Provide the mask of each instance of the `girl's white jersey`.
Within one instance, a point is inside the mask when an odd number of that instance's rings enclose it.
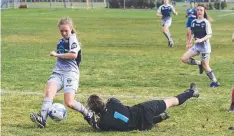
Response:
[[[74,72],[79,73],[79,64],[81,60],[81,48],[76,36],[76,34],[72,34],[68,39],[61,38],[58,43],[57,46],[57,53],[59,54],[70,53],[74,53],[78,56],[77,57],[76,59],[67,59],[57,58],[57,61],[55,66],[53,70],[53,72],[59,73],[70,72]]]

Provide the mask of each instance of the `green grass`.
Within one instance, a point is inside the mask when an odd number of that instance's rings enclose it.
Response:
[[[55,50],[57,41],[60,37],[57,27],[58,20],[63,16],[68,16],[72,17],[77,29],[77,33],[82,44],[83,58],[81,66],[80,88],[76,98],[85,104],[86,96],[90,94],[117,95],[135,95],[160,97],[173,96],[185,90],[188,86],[190,82],[196,82],[201,90],[201,97],[198,99],[194,99],[179,107],[172,108],[168,110],[171,118],[161,123],[150,131],[142,132],[138,131],[126,132],[98,132],[94,130],[85,122],[80,114],[68,109],[68,119],[59,123],[49,120],[47,129],[37,129],[33,123],[29,120],[29,112],[39,112],[43,95],[26,95],[17,93],[1,94],[1,100],[2,111],[1,118],[1,134],[5,136],[16,135],[104,135],[171,135],[186,136],[197,135],[201,136],[214,135],[218,136],[225,135],[233,135],[234,132],[230,132],[226,129],[233,125],[234,115],[226,111],[229,107],[231,96],[231,89],[234,85],[234,77],[233,72],[234,68],[233,45],[231,42],[231,37],[233,30],[234,15],[220,17],[220,15],[231,13],[213,11],[209,12],[212,17],[215,21],[212,24],[213,32],[213,36],[211,40],[212,47],[211,66],[221,84],[219,88],[212,89],[208,87],[210,83],[205,74],[201,75],[198,74],[198,67],[182,64],[180,59],[185,51],[186,35],[184,9],[179,9],[179,16],[173,16],[173,23],[170,29],[176,44],[174,48],[168,49],[166,39],[161,32],[160,20],[156,16],[155,10],[108,10],[58,9],[22,9],[18,10],[6,10],[2,11],[2,71],[1,88],[9,92],[13,91],[24,92],[43,92],[45,87],[46,82],[54,66],[56,59],[49,56],[50,51]],[[146,97],[139,99],[118,97],[124,104],[131,105],[148,100]],[[54,101],[63,103],[63,96],[59,95]]]

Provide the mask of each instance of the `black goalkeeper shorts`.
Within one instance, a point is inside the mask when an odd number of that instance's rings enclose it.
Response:
[[[144,111],[144,114],[145,122],[152,123],[154,117],[157,116],[162,113],[166,110],[166,103],[162,100],[151,100],[153,101],[149,101],[142,103],[138,104],[141,105]]]
[[[135,127],[135,129],[143,130],[147,130],[151,129],[154,124],[153,122],[153,118],[164,112],[166,109],[166,103],[162,100],[151,100],[153,101],[149,101],[137,104],[130,108],[131,109],[132,117],[133,121],[128,125],[133,126]]]

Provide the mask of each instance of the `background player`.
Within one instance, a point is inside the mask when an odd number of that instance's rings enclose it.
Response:
[[[164,0],[164,4],[159,7],[157,12],[157,16],[161,17],[162,25],[163,28],[162,29],[163,33],[166,37],[168,40],[168,45],[169,47],[173,47],[174,43],[173,39],[172,38],[171,34],[169,30],[170,25],[171,27],[172,20],[171,16],[171,12],[173,12],[173,14],[177,15],[177,13],[172,5],[169,4],[168,0]]]
[[[186,25],[187,31],[187,40],[186,47],[188,50],[190,46],[191,47],[192,46],[188,44],[191,44],[190,41],[189,37],[190,39],[191,36],[191,29],[190,29],[192,21],[195,19],[196,19],[196,11],[195,4],[192,0],[190,3],[190,8],[187,9],[186,14],[187,21]]]

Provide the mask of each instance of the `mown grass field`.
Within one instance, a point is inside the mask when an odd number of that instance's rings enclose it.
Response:
[[[212,23],[213,32],[213,36],[211,40],[212,47],[211,66],[221,84],[219,88],[213,89],[209,87],[210,82],[205,74],[201,75],[198,74],[198,67],[183,64],[180,59],[185,51],[186,36],[184,8],[179,9],[179,16],[173,16],[173,23],[170,29],[175,41],[175,48],[168,48],[166,39],[161,32],[160,19],[156,17],[156,12],[152,10],[110,10],[98,9],[94,10],[76,9],[32,9],[6,10],[2,11],[2,26],[1,30],[2,34],[2,56],[1,87],[6,93],[1,93],[1,135],[7,136],[16,135],[24,136],[39,135],[47,136],[56,135],[88,135],[96,136],[101,135],[135,135],[196,136],[205,136],[212,135],[221,136],[225,135],[232,136],[234,132],[228,130],[228,127],[234,126],[234,114],[227,112],[231,101],[231,90],[234,85],[234,45],[231,41],[231,36],[234,31],[234,15],[229,12],[223,12],[213,11],[209,12],[214,20]],[[48,124],[46,129],[39,129],[29,120],[29,113],[39,111],[41,106],[42,94],[24,94],[24,92],[34,92],[43,93],[46,82],[54,66],[56,59],[49,56],[50,51],[55,50],[57,42],[60,36],[57,26],[58,20],[64,16],[72,17],[76,26],[78,35],[82,44],[83,57],[81,68],[80,87],[76,98],[85,104],[88,94],[116,95],[125,105],[131,105],[148,100],[150,100],[154,97],[163,97],[174,96],[188,88],[190,82],[196,82],[201,91],[201,95],[199,99],[192,99],[182,106],[169,109],[168,112],[171,117],[167,120],[154,127],[151,131],[139,132],[141,131],[123,132],[98,132],[94,130],[85,122],[80,114],[68,109],[68,116],[66,120],[62,122],[55,122],[49,119]],[[63,103],[63,96],[59,95],[53,101]],[[125,98],[121,96],[142,96],[142,98]]]

